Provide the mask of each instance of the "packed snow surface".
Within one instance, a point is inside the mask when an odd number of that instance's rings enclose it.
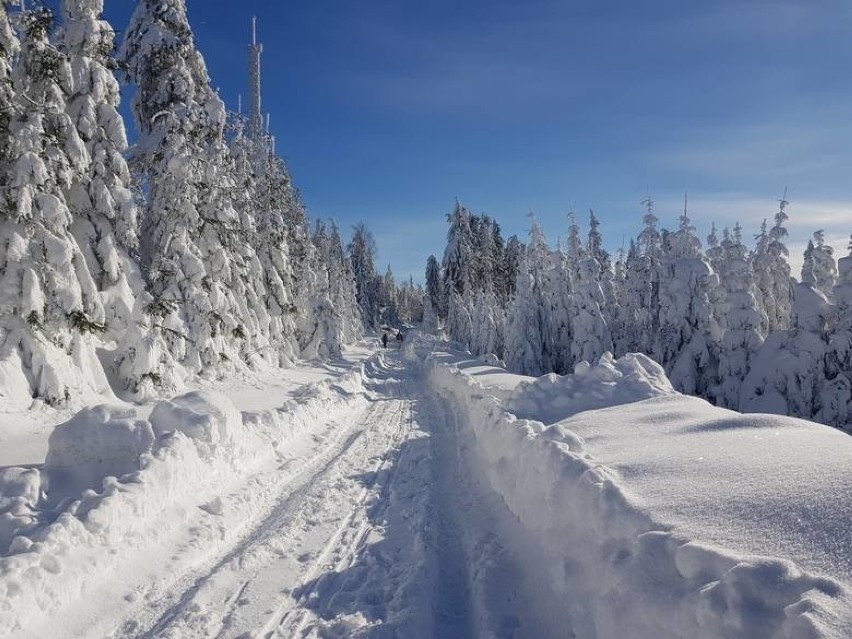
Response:
[[[836,430],[790,418],[732,413],[675,392],[659,365],[639,354],[579,365],[573,375],[532,378],[508,374],[494,358],[479,360],[447,349],[444,343],[412,332],[404,347],[290,372],[290,386],[271,373],[260,381],[215,382],[139,408],[115,402],[86,407],[51,431],[45,465],[0,467],[0,636],[121,638],[428,637],[726,638],[847,638],[852,635],[850,543],[852,439]]]

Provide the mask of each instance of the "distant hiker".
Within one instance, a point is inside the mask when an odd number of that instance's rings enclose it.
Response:
[[[387,349],[388,341],[388,333],[384,332],[382,336],[382,343],[384,348]]]
[[[398,343],[398,347],[401,348],[401,347],[404,337],[401,331],[401,330],[397,332],[396,339]]]

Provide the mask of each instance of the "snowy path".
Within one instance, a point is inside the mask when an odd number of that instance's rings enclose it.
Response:
[[[454,424],[441,402],[420,393],[420,377],[399,362],[388,361],[368,376],[365,397],[354,406],[331,418],[321,432],[292,447],[294,456],[245,480],[255,491],[267,495],[268,510],[227,543],[214,544],[205,556],[189,539],[175,545],[164,564],[149,567],[147,581],[134,585],[132,602],[111,610],[89,610],[88,618],[99,622],[79,629],[79,636],[145,639],[157,637],[237,639],[344,636],[477,637],[477,626],[504,627],[501,636],[519,636],[510,632],[518,623],[505,592],[499,595],[500,615],[487,612],[489,594],[482,589],[483,580],[501,570],[503,563],[486,527],[482,504],[460,461]],[[475,579],[470,575],[476,565],[484,566]],[[194,546],[187,562],[183,559],[187,546]],[[208,519],[216,517],[204,511],[197,516]],[[220,499],[226,503],[234,497],[224,493]]]

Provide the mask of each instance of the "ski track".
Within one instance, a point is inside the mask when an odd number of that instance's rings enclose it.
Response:
[[[212,553],[203,565],[176,567],[177,574],[136,589],[144,593],[107,634],[114,639],[277,639],[303,637],[446,637],[450,639],[479,636],[484,627],[497,637],[515,636],[513,623],[493,623],[485,608],[495,604],[481,588],[482,581],[507,562],[483,528],[494,524],[481,516],[480,498],[460,456],[457,430],[442,402],[419,393],[420,374],[391,357],[364,382],[368,392],[363,405],[324,429],[310,460],[285,460],[274,472],[287,474],[272,486],[278,494],[270,510],[248,525],[248,530]],[[512,603],[504,597],[497,603],[505,620]],[[247,478],[244,484],[272,481],[267,477]],[[471,558],[480,567],[472,578]]]

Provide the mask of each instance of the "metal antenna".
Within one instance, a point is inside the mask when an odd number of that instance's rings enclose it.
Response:
[[[250,102],[249,108],[250,128],[250,134],[254,139],[259,140],[262,136],[264,132],[263,127],[263,117],[261,111],[261,72],[260,61],[263,48],[262,45],[257,44],[257,17],[252,17],[252,42],[249,48],[248,62],[249,68]]]

